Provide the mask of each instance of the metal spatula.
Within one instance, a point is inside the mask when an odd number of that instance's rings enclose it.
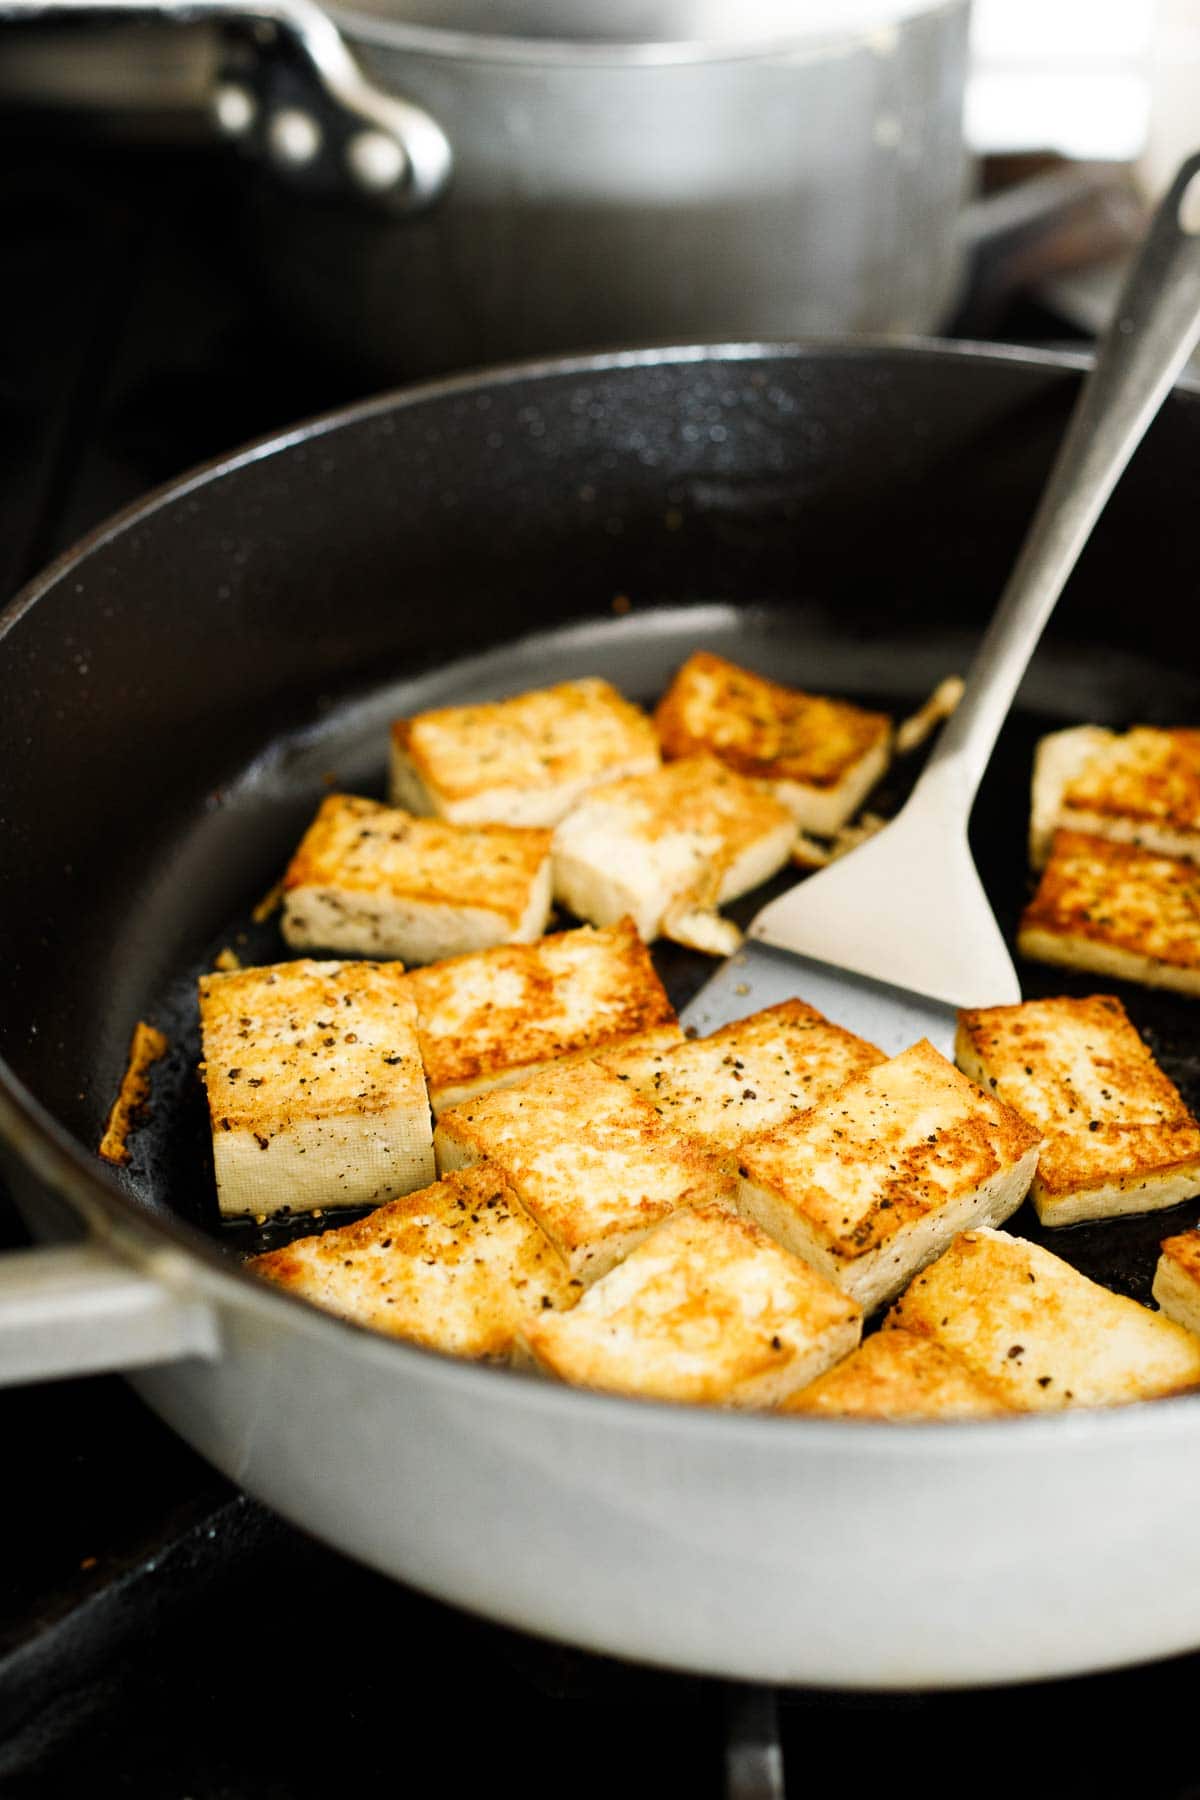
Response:
[[[1104,505],[1200,335],[1200,164],[1198,153],[1183,164],[1154,218],[1077,403],[1027,538],[976,656],[959,707],[945,728],[906,806],[880,834],[765,907],[752,922],[745,947],[708,982],[684,1013],[685,1023],[704,1032],[795,994],[893,1054],[924,1035],[949,1053],[956,1007],[1011,1003],[1021,999],[1017,976],[969,852],[967,825],[974,796],[1033,649]]]

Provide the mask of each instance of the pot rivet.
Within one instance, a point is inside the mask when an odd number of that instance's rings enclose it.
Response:
[[[245,135],[254,124],[258,109],[257,101],[250,90],[236,82],[224,82],[217,86],[212,99],[212,111],[219,129],[227,136],[238,137]]]
[[[268,125],[267,140],[271,155],[277,163],[294,168],[302,167],[313,161],[321,149],[322,135],[321,127],[311,115],[297,108],[284,108],[274,113]]]
[[[408,160],[403,146],[391,135],[379,130],[365,130],[352,136],[346,146],[345,159],[351,175],[362,188],[373,193],[383,192],[399,184],[408,172]]]

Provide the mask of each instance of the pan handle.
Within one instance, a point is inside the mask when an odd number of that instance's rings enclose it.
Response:
[[[0,0],[0,22],[28,24],[74,20],[103,21],[141,19],[187,24],[211,22],[222,27],[226,62],[212,99],[217,128],[246,149],[257,153],[280,175],[311,191],[356,195],[399,212],[421,211],[438,198],[449,180],[453,156],[443,128],[423,109],[370,83],[335,24],[314,0]]]
[[[80,1243],[16,1250],[0,1256],[0,1387],[66,1376],[140,1368],[188,1357],[214,1358],[219,1351],[219,1334],[214,1309],[186,1291],[176,1257],[168,1251],[136,1267],[96,1237]]]

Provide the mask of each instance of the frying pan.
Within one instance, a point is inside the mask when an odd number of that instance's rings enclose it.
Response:
[[[1200,1542],[1194,1529],[1200,1398],[989,1423],[896,1425],[722,1414],[582,1393],[376,1337],[256,1282],[238,1264],[265,1236],[218,1230],[196,1060],[193,978],[227,944],[248,962],[280,954],[275,926],[249,917],[328,785],[380,792],[387,719],[438,701],[499,695],[570,674],[597,673],[649,701],[689,649],[704,643],[784,679],[903,710],[966,658],[1014,553],[1079,380],[1072,357],[956,347],[853,344],[659,350],[518,368],[407,391],[316,422],[190,476],[101,529],[18,598],[1,619],[0,1114],[5,1175],[41,1246],[0,1267],[0,1362],[9,1378],[124,1367],[147,1402],[219,1467],[298,1524],[421,1589],[529,1630],[660,1664],[775,1682],[884,1687],[996,1682],[1112,1666],[1200,1644]],[[1026,893],[1024,846],[1030,754],[1038,733],[1070,721],[1178,723],[1194,717],[1200,539],[1186,528],[1200,449],[1200,395],[1182,387],[1168,401],[1085,554],[1032,665],[979,796],[971,833],[985,885],[1009,934]],[[1159,1238],[1196,1220],[1196,1202],[1163,1214],[1041,1235],[1087,1273],[1146,1300]],[[93,1154],[137,1017],[163,1024],[172,1040],[130,1168],[114,1175]],[[1193,1017],[1183,997],[1117,988],[1186,1097],[1200,1100]],[[703,979],[704,959],[670,951],[661,966],[677,1004]],[[1087,978],[1027,966],[1026,993],[1088,992]]]

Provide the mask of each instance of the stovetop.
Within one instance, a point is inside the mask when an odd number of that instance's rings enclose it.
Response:
[[[1116,1674],[1014,1689],[940,1694],[767,1693],[629,1665],[540,1642],[460,1613],[348,1562],[238,1493],[152,1417],[118,1379],[97,1378],[0,1393],[0,1431],[8,1448],[6,1549],[0,1574],[0,1796],[48,1798],[87,1792],[174,1800],[277,1800],[373,1790],[466,1792],[509,1782],[531,1792],[781,1796],[818,1778],[854,1793],[919,1783],[952,1792],[1117,1795],[1130,1787],[1176,1800],[1200,1797],[1188,1723],[1200,1656]],[[361,394],[364,380],[335,350],[296,341],[253,288],[229,197],[237,173],[206,151],[24,141],[9,131],[0,181],[8,324],[0,354],[0,598],[110,511],[209,456]],[[997,334],[1040,337],[1057,329],[1035,306],[1018,301],[999,322]],[[0,1197],[0,1247],[22,1241],[21,1227]],[[1047,1520],[1070,1556],[1070,1521]]]

